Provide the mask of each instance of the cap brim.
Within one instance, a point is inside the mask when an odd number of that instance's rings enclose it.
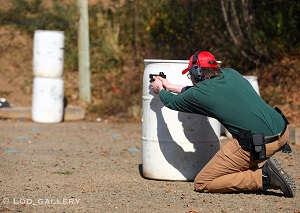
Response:
[[[187,73],[189,70],[189,68],[187,68],[183,70],[182,73],[183,74]]]

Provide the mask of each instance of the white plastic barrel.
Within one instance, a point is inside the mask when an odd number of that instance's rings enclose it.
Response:
[[[219,149],[220,124],[217,120],[196,114],[184,113],[171,110],[164,106],[160,100],[158,95],[153,93],[150,87],[149,78],[149,74],[158,74],[163,71],[168,80],[175,84],[188,85],[192,85],[191,80],[181,73],[188,65],[188,60],[166,60],[144,59],[145,67],[143,79],[143,97],[142,134],[142,155],[143,161],[142,166],[143,176],[150,179],[165,180],[175,180],[188,181],[193,180],[198,173]]]
[[[64,105],[64,82],[62,78],[48,78],[34,77],[33,87],[32,108],[32,120],[36,122],[45,123],[57,123],[63,121]]]
[[[33,49],[33,70],[34,76],[39,77],[50,77],[54,78],[57,77],[61,78],[63,73],[64,55],[64,32],[62,31],[36,30],[34,34]]]
[[[252,86],[259,95],[260,95],[259,88],[258,84],[257,77],[252,75],[248,75],[246,76],[242,76],[245,78],[250,82]]]

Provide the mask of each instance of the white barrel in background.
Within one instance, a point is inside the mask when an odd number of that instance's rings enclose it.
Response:
[[[259,95],[260,95],[258,81],[257,82],[257,77],[252,75],[247,75],[249,76],[242,76],[245,78],[250,82],[252,86]]]
[[[188,66],[188,60],[158,60],[146,59],[143,80],[143,100],[142,131],[142,155],[143,161],[142,166],[143,176],[150,179],[167,180],[177,180],[186,181],[193,180],[195,177],[204,166],[215,154],[219,150],[220,124],[217,120],[208,117],[195,114],[178,112],[165,107],[160,100],[158,95],[153,93],[150,87],[149,78],[149,74],[158,74],[163,71],[168,80],[175,84],[188,85],[192,85],[191,81],[186,75],[182,75],[182,70]]]
[[[63,121],[64,105],[64,82],[62,78],[48,78],[34,77],[33,87],[32,108],[32,120],[36,122],[45,123],[57,123]]]
[[[62,31],[37,30],[34,34],[33,49],[33,70],[34,76],[39,77],[49,77],[51,78],[62,77],[63,72],[64,56],[64,32]]]

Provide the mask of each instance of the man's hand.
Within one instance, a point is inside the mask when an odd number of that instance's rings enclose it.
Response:
[[[170,83],[168,80],[160,76],[156,76],[157,79],[161,81],[164,88],[168,91],[168,90]]]
[[[153,76],[154,81],[149,85],[151,85],[151,89],[152,89],[154,93],[159,94],[160,91],[164,89],[162,80],[161,79],[167,80],[163,78],[158,76]]]
[[[181,93],[185,92],[185,86],[181,85],[178,85],[172,84],[166,79],[159,76],[154,76],[153,78],[155,81],[150,84],[152,89],[154,93],[159,94],[159,93],[162,89],[166,89],[166,91],[178,94]]]

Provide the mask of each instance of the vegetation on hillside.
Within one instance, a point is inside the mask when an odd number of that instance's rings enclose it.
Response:
[[[300,2],[296,0],[286,1],[282,0],[270,1],[265,0],[257,1],[243,1],[223,0],[213,1],[203,0],[125,1],[112,1],[106,6],[99,1],[89,6],[90,42],[92,100],[87,109],[101,116],[140,117],[142,86],[142,78],[144,66],[143,59],[147,58],[168,59],[188,59],[192,53],[199,49],[205,49],[211,51],[217,58],[223,62],[223,66],[230,66],[238,70],[243,74],[254,74],[258,76],[262,96],[269,104],[282,106],[292,121],[297,123],[299,106],[298,100],[300,84],[298,78],[299,73],[300,33]],[[18,0],[8,9],[0,11],[0,25],[12,25],[31,35],[37,30],[61,30],[65,32],[65,73],[71,73],[77,72],[77,34],[78,20],[77,1],[68,1],[68,5],[64,1],[52,0],[50,6],[41,0]],[[71,92],[66,91],[66,97],[71,101],[80,101],[71,97]]]

